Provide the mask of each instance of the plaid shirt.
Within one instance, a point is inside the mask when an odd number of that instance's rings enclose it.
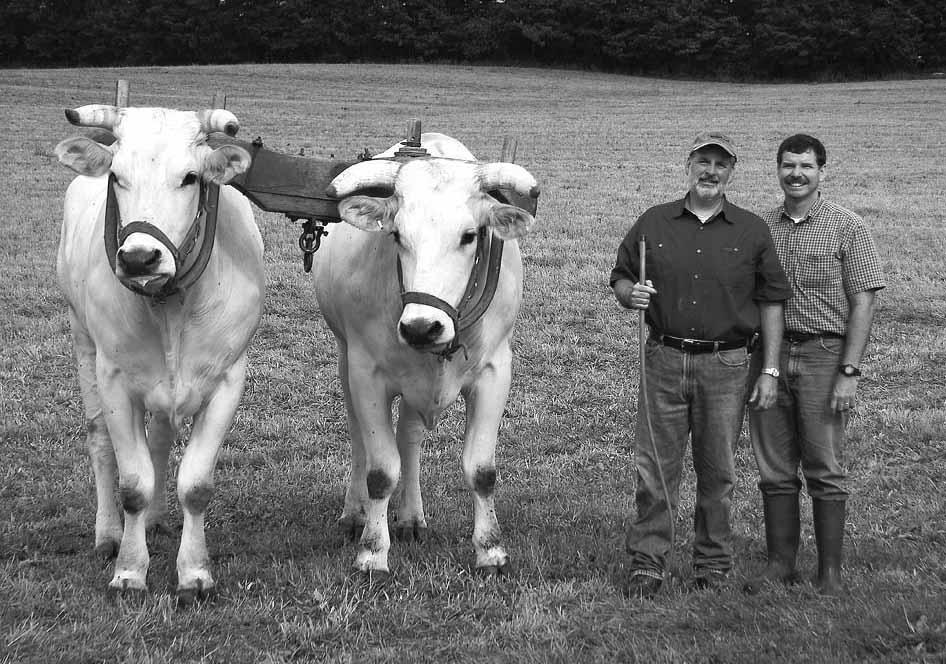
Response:
[[[886,286],[873,239],[858,215],[819,196],[803,221],[796,223],[786,215],[784,205],[761,215],[769,226],[776,250],[793,290],[793,297],[786,301],[784,310],[785,330],[803,333],[845,335],[850,306],[849,298],[860,292],[882,289]]]

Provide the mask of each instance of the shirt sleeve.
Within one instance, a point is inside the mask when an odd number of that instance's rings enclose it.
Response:
[[[612,288],[616,282],[622,279],[627,279],[633,282],[638,282],[639,266],[639,257],[636,253],[636,246],[639,235],[640,219],[628,232],[618,248],[616,262],[614,267],[611,272],[609,283]]]
[[[753,299],[760,302],[782,302],[792,297],[792,290],[779,259],[767,224],[763,221],[760,236],[760,249],[757,260],[756,281],[756,287]]]
[[[850,243],[845,249],[843,259],[843,278],[845,292],[850,296],[860,292],[883,289],[886,285],[875,244],[867,228],[862,224],[858,224],[854,227]]]

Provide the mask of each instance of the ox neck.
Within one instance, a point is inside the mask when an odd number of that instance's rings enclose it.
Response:
[[[504,243],[502,239],[492,236],[489,227],[484,226],[479,229],[477,236],[477,244],[474,261],[464,294],[456,308],[439,298],[428,293],[404,290],[401,261],[397,257],[397,274],[402,304],[415,303],[435,307],[446,313],[453,321],[455,333],[451,342],[442,350],[436,352],[440,360],[452,360],[454,354],[464,346],[460,340],[461,334],[474,325],[485,313],[492,301],[497,287],[501,268]]]
[[[150,223],[135,221],[123,226],[120,212],[114,190],[116,177],[110,173],[107,186],[104,232],[106,253],[111,270],[116,274],[116,259],[119,246],[131,233],[139,232],[149,234],[165,245],[172,254],[175,261],[175,276],[156,292],[150,292],[133,282],[119,278],[120,283],[137,294],[162,302],[168,297],[193,285],[203,273],[208,263],[215,239],[219,197],[219,186],[213,183],[206,184],[201,180],[198,205],[193,221],[180,247],[176,246],[162,231]],[[194,253],[199,241],[199,250]]]

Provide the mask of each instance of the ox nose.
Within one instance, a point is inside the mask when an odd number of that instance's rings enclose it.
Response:
[[[136,276],[153,274],[160,263],[161,259],[161,251],[156,248],[137,248],[135,249],[120,249],[117,257],[123,271],[127,276]]]
[[[411,347],[425,347],[434,344],[444,331],[444,327],[442,323],[438,321],[431,321],[423,319],[416,319],[406,322],[402,321],[399,325],[399,330],[402,337]]]

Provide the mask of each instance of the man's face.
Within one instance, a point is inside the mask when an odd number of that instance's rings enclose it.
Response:
[[[732,156],[718,146],[708,145],[693,152],[688,159],[686,167],[688,189],[691,196],[699,199],[704,203],[714,203],[723,197],[726,187],[732,176],[735,164]]]
[[[814,152],[810,149],[802,153],[783,152],[778,167],[778,176],[780,185],[787,199],[801,200],[816,194],[820,185],[820,181],[824,174],[824,166],[819,166]]]

